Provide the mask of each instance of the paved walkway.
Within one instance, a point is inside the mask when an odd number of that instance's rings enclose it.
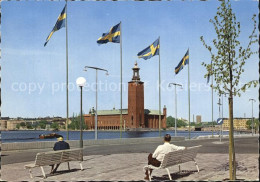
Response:
[[[129,154],[94,155],[88,156],[84,156],[84,161],[83,163],[84,171],[80,171],[80,167],[78,162],[70,162],[71,171],[68,171],[66,163],[61,164],[56,174],[52,175],[48,174],[51,171],[49,166],[44,167],[45,170],[48,175],[46,181],[94,181],[102,181],[106,180],[111,181],[137,181],[144,180],[143,166],[147,164],[147,159],[148,153],[133,153]],[[196,160],[200,169],[200,173],[196,172],[196,168],[193,162],[189,162],[181,165],[181,173],[178,172],[178,165],[170,168],[171,175],[173,180],[189,181],[191,180],[202,181],[200,180],[219,181],[229,178],[228,163],[228,154],[220,154],[216,153],[206,154],[198,153]],[[259,181],[259,167],[258,162],[259,158],[259,154],[237,154],[236,159],[238,163],[237,172],[237,179],[249,181]],[[1,170],[2,174],[1,179],[9,181],[43,181],[40,167],[32,170],[35,179],[30,179],[28,170],[23,169],[25,165],[33,162],[28,162],[3,165]],[[169,180],[166,170],[158,170],[153,172],[152,176],[152,180]]]

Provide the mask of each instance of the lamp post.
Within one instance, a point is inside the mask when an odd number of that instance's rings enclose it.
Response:
[[[213,69],[212,60],[211,61],[211,78],[212,76],[211,81],[211,92],[212,102],[211,100],[212,104],[212,139],[213,137],[213,127],[214,129],[213,120],[213,77],[214,77],[213,73]]]
[[[81,77],[77,78],[76,82],[78,86],[79,86],[81,91],[80,98],[80,148],[83,148],[83,144],[82,131],[82,89],[83,87],[86,83],[86,79],[84,77]]]
[[[252,101],[252,121],[251,125],[252,129],[252,137],[253,135],[253,122],[254,124],[253,115],[253,102],[256,102],[255,99],[249,99],[249,101]]]
[[[217,103],[219,106],[219,119],[221,117],[220,110],[220,106],[224,104],[221,104],[220,98],[219,97],[219,102]],[[221,143],[222,133],[222,125],[221,123],[221,128],[219,133],[220,137],[220,141]],[[222,119],[223,121],[223,117],[222,115]],[[223,114],[223,113],[222,112],[222,114]]]
[[[220,95],[222,96],[222,118],[224,122],[223,115],[223,107],[224,103],[223,96],[225,94]],[[221,126],[221,136],[223,136],[223,123]],[[225,96],[226,98],[226,95]]]
[[[97,130],[97,110],[98,104],[97,99],[98,101],[97,85],[98,73],[98,71],[105,71],[106,73],[106,75],[108,75],[108,71],[105,69],[100,68],[96,67],[86,66],[85,67],[84,71],[87,71],[88,67],[90,69],[95,69],[96,71],[96,104],[95,119],[95,139],[96,141],[98,137]]]
[[[177,99],[176,86],[180,86],[182,90],[182,85],[181,84],[173,83],[169,83],[168,87],[169,86],[170,88],[172,84],[173,85],[175,86],[175,136],[177,136]]]

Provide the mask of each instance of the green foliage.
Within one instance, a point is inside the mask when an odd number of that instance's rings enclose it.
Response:
[[[37,123],[39,122],[34,122],[36,123],[33,123],[32,127],[36,130],[39,124]]]
[[[172,116],[168,116],[166,119],[166,126],[169,127],[174,127],[175,123],[173,122],[175,122],[173,117]]]
[[[26,125],[26,123],[25,122],[21,122],[20,125],[21,127],[25,127]]]
[[[175,127],[175,118],[171,117],[173,116],[168,116],[166,122],[167,127]],[[188,125],[183,121],[178,119],[177,119],[177,127],[184,127]]]
[[[200,123],[191,122],[190,125],[191,126],[199,127],[203,125],[204,124]]]
[[[247,129],[250,129],[251,131],[252,127],[252,118],[250,121],[249,119],[246,123]],[[254,129],[255,127],[258,131],[259,125],[259,119],[254,119]]]
[[[210,126],[208,127],[212,126],[212,122],[206,122],[202,125],[206,126]],[[217,122],[215,121],[213,121],[213,125],[217,125]]]
[[[191,122],[190,125],[191,126],[195,126],[197,124],[195,122]]]
[[[79,130],[80,128],[80,114],[78,117],[76,114],[75,118],[73,113],[73,117],[70,124],[68,126],[69,129],[74,130]],[[87,126],[84,121],[84,118],[82,118],[82,129],[85,130],[87,129]]]
[[[29,129],[33,129],[32,124],[28,122],[26,124],[26,128]]]
[[[50,127],[54,129],[59,129],[59,124],[56,122],[52,122],[51,126]]]
[[[46,124],[47,124],[49,123],[45,120],[41,120],[40,122],[39,120],[39,125],[41,129],[45,129],[46,128]]]
[[[21,127],[19,123],[17,125],[16,123],[16,128],[19,129],[21,128],[19,127]]]
[[[259,82],[257,80],[253,80],[245,84],[241,87],[239,87],[239,82],[241,75],[244,70],[245,61],[250,58],[253,54],[257,54],[259,50],[253,51],[251,49],[252,45],[257,44],[258,40],[257,38],[255,14],[252,18],[254,25],[253,30],[249,38],[249,42],[246,48],[244,48],[240,45],[240,41],[238,39],[240,32],[240,22],[237,21],[235,15],[232,11],[231,4],[229,1],[222,1],[221,5],[218,9],[217,14],[214,18],[209,20],[214,26],[216,32],[217,38],[213,39],[214,51],[213,50],[213,46],[207,45],[202,35],[200,38],[203,44],[210,53],[211,55],[211,63],[207,64],[203,62],[202,65],[206,68],[207,72],[204,76],[206,79],[207,75],[213,75],[216,83],[213,89],[217,91],[219,95],[224,94],[229,94],[229,97],[236,96],[236,95],[241,96],[241,91],[245,93],[245,90],[253,85],[255,88]]]

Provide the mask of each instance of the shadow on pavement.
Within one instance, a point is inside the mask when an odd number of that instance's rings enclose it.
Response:
[[[177,180],[177,179],[189,176],[189,175],[197,172],[197,170],[182,170],[179,172],[171,173],[172,180]],[[156,176],[152,176],[152,180],[157,181],[168,181],[170,180],[168,175],[166,175],[168,174],[164,175],[161,177]]]
[[[73,169],[69,170],[66,170],[58,171],[53,174],[46,174],[46,178],[53,176],[56,176],[61,175],[67,173],[65,174],[70,173],[74,173],[72,172],[80,171],[80,169]],[[44,178],[43,177],[42,175],[41,175],[37,176],[34,177]]]

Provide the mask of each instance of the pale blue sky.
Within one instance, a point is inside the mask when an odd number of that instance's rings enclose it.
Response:
[[[79,113],[79,101],[80,92],[76,88],[76,78],[82,75],[92,87],[86,87],[83,93],[83,110],[88,113],[89,108],[95,105],[95,71],[82,72],[84,66],[95,66],[109,70],[109,77],[100,71],[97,79],[103,83],[99,92],[98,108],[105,109],[120,108],[120,92],[119,88],[120,76],[120,44],[110,43],[98,46],[96,40],[104,33],[117,23],[122,22],[123,55],[123,83],[125,87],[123,94],[123,108],[127,108],[128,100],[127,82],[131,80],[133,63],[137,60],[140,70],[141,80],[145,82],[145,109],[158,109],[159,98],[157,86],[158,76],[158,56],[145,60],[136,58],[137,53],[145,48],[153,42],[160,36],[161,40],[161,55],[162,107],[166,105],[169,115],[174,115],[174,88],[168,88],[168,83],[176,82],[184,85],[184,90],[178,91],[178,117],[188,118],[187,66],[175,77],[174,69],[189,48],[190,52],[191,109],[191,121],[193,115],[202,115],[202,121],[211,121],[211,92],[204,77],[206,70],[201,65],[201,61],[210,62],[210,54],[203,46],[199,36],[203,35],[207,43],[211,44],[210,42],[215,36],[214,26],[208,20],[214,17],[220,3],[215,1],[205,2],[109,2],[83,2],[68,2],[69,79],[71,91],[69,93],[69,105],[70,117],[73,112]],[[66,80],[65,27],[54,33],[46,47],[43,46],[48,35],[55,24],[58,17],[66,2],[2,2],[2,22],[1,26],[2,36],[2,116],[17,117],[66,116],[66,93],[65,84]],[[237,18],[241,23],[241,34],[239,39],[244,47],[248,42],[248,38],[253,27],[252,15],[258,13],[258,1],[233,1],[232,6]],[[234,117],[241,117],[251,117],[251,104],[248,99],[254,97],[257,101],[254,105],[254,116],[258,117],[258,88],[253,88],[244,93],[241,98],[234,97]],[[254,55],[247,62],[241,79],[242,83],[259,78],[258,67],[258,55]],[[214,119],[218,118],[217,94],[214,93]],[[228,101],[224,99],[224,117],[228,117]],[[255,45],[254,50],[258,50]]]

